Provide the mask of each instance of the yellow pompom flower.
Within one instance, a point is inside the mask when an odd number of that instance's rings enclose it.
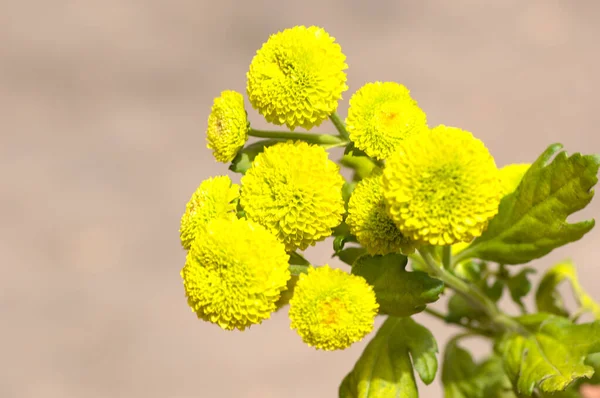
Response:
[[[352,234],[356,236],[359,243],[372,255],[383,255],[398,252],[410,253],[414,251],[414,242],[404,237],[387,213],[382,188],[382,172],[376,172],[372,175],[360,181],[356,186],[349,201],[346,222]]]
[[[202,182],[186,205],[186,209],[181,219],[180,228],[180,237],[183,248],[187,250],[200,232],[206,225],[210,221],[217,218],[235,219],[237,202],[239,197],[239,185],[232,183],[231,179],[227,176],[218,176]]]
[[[454,127],[438,126],[428,133],[405,140],[399,146],[397,152],[388,158],[383,177],[383,190],[389,214],[404,235],[416,241],[434,245],[450,245],[461,241],[467,242],[482,234],[489,221],[497,212],[502,194],[498,170],[492,157],[484,144],[469,132]]]
[[[213,150],[213,154],[216,160],[220,162],[227,163],[234,159],[239,150],[245,145],[248,137],[249,124],[244,106],[243,96],[239,93],[234,91],[223,91],[219,97],[215,98],[208,121],[207,136],[207,148]]]
[[[202,236],[193,242],[181,273],[189,305],[199,318],[218,325],[225,330],[237,329],[242,330],[254,324],[258,324],[269,317],[276,309],[276,304],[290,277],[288,266],[288,256],[282,243],[261,226],[243,219],[229,220],[217,219],[210,222]]]
[[[317,27],[297,26],[270,36],[268,40],[256,54],[251,63],[247,76],[247,92],[250,102],[269,122],[279,125],[285,124],[292,130],[299,126],[309,129],[320,124],[335,111],[343,92],[347,90],[345,70],[347,66],[340,46],[324,29]]]
[[[317,145],[310,145],[304,142],[287,141],[267,148],[254,159],[251,167],[241,179],[242,187],[240,202],[248,219],[263,225],[284,243],[288,252],[299,248],[303,250],[331,235],[333,228],[340,224],[344,210],[344,203],[341,191],[344,181],[339,172],[339,166],[330,160],[326,151]]]
[[[530,167],[530,164],[511,164],[501,168],[499,171],[501,184],[502,184],[502,191],[504,195],[510,194],[516,190],[520,183],[523,177]]]
[[[372,286],[368,285],[364,278],[346,273],[338,269],[332,269],[327,265],[317,268],[309,268],[308,274],[302,274],[297,282],[293,297],[290,301],[289,315],[291,320],[291,328],[296,330],[305,343],[318,349],[327,350],[345,349],[355,342],[359,341],[373,329],[375,317],[379,308]]]
[[[364,85],[351,97],[346,125],[350,138],[354,143],[356,147],[364,151],[367,155],[379,159],[385,159],[394,152],[400,143],[407,138],[413,135],[428,131],[426,114],[420,109],[415,100],[411,98],[409,90],[405,86],[392,82],[377,82]]]

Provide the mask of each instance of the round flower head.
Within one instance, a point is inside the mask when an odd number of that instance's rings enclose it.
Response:
[[[201,238],[194,241],[186,259],[186,263],[181,272],[188,303],[199,318],[214,323],[227,330],[237,329],[242,330],[254,324],[258,324],[269,317],[276,309],[276,304],[290,277],[288,266],[288,256],[283,245],[271,234],[261,226],[243,219],[229,220],[218,219],[210,222]]]
[[[392,154],[402,141],[411,136],[428,130],[427,125],[426,115],[418,106],[416,101],[411,98],[409,90],[405,86],[392,82],[377,82],[364,85],[351,97],[346,126],[351,140],[355,143],[356,147],[364,151],[367,155],[379,159],[385,159]]]
[[[292,130],[298,126],[308,129],[318,125],[335,111],[343,91],[347,90],[345,70],[347,66],[341,48],[329,34],[321,28],[313,26],[307,28],[303,26],[297,26],[270,36],[268,40],[256,54],[251,63],[247,76],[247,91],[250,102],[269,122],[280,125],[286,124]]]
[[[503,195],[509,194],[515,191],[519,185],[523,177],[528,170],[531,164],[511,164],[506,166],[505,166],[499,170],[500,180],[502,185],[502,189]]]
[[[346,221],[351,233],[357,237],[359,243],[372,255],[382,255],[402,251],[406,253],[414,252],[414,242],[404,237],[387,213],[381,185],[382,181],[381,172],[377,172],[371,176],[359,182],[353,192],[348,205],[348,215]]]
[[[226,163],[232,161],[239,150],[243,147],[247,140],[248,136],[249,125],[242,95],[234,91],[223,91],[220,97],[215,98],[208,121],[207,138],[207,148],[212,149],[215,160]]]
[[[417,241],[434,245],[449,245],[462,241],[467,242],[480,235],[487,226],[488,221],[497,213],[501,194],[499,175],[494,160],[483,143],[468,132],[457,128],[438,126],[429,133],[417,136],[404,141],[399,146],[397,152],[388,158],[383,177],[383,190],[389,214],[404,235]]]
[[[186,210],[181,219],[180,230],[180,237],[183,248],[187,250],[200,232],[211,219],[220,218],[235,219],[237,202],[239,195],[239,185],[233,184],[228,176],[219,176],[203,181],[194,193],[186,206]]]
[[[240,201],[247,218],[264,226],[281,240],[289,252],[299,248],[303,250],[316,242],[324,239],[332,233],[331,229],[337,226],[341,222],[344,211],[344,203],[341,191],[344,181],[339,172],[339,167],[329,159],[327,153],[323,148],[303,142],[289,142],[268,147],[254,159],[251,167],[242,179],[242,189]]]
[[[338,269],[332,269],[328,265],[318,268],[309,268],[308,274],[302,274],[297,282],[294,294],[290,302],[289,314],[291,321],[291,328],[296,330],[305,343],[318,349],[328,350],[345,349],[355,342],[359,341],[373,329],[374,319],[377,313],[378,307],[373,289],[362,277],[346,273]]]

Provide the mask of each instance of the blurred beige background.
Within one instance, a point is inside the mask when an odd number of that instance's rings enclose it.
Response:
[[[591,0],[415,1],[390,0],[371,2],[333,0],[273,1],[191,1],[129,0],[73,1],[0,0],[0,148],[2,193],[0,203],[0,397],[335,397],[339,381],[352,367],[365,343],[342,352],[324,353],[306,347],[290,328],[285,312],[247,333],[227,332],[197,320],[186,305],[179,273],[185,257],[178,240],[178,223],[186,202],[201,180],[226,171],[205,148],[204,131],[212,100],[223,88],[245,92],[245,72],[254,53],[271,33],[298,24],[321,25],[337,38],[349,60],[349,89],[344,100],[367,81],[394,80],[407,85],[429,116],[430,123],[454,125],[470,130],[485,141],[499,164],[533,160],[550,142],[563,142],[569,151],[600,152],[598,93],[600,89],[600,2]],[[593,230],[587,238],[533,264],[541,269],[569,255],[579,264],[583,285],[598,298],[600,228]],[[308,251],[308,257],[318,264],[329,260],[330,241]],[[453,330],[419,315],[443,343]],[[600,199],[575,218],[599,216]],[[423,397],[441,397],[438,384],[421,391]],[[248,112],[255,126],[266,127],[257,113]],[[338,110],[345,117],[347,106],[344,101]]]

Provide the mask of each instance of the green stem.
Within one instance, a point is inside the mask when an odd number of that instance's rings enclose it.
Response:
[[[424,312],[448,324],[456,325],[464,328],[478,335],[485,336],[489,336],[491,335],[490,331],[467,324],[461,322],[449,321],[446,315],[430,307],[426,307]]]
[[[452,260],[452,267],[456,266],[456,265],[465,260],[472,258],[470,251],[470,246],[469,246],[457,254]]]
[[[346,140],[349,140],[349,135],[344,123],[341,119],[338,114],[334,112],[331,116],[330,114],[330,119],[336,128],[342,138]]]
[[[337,136],[326,134],[303,133],[295,132],[275,131],[259,130],[251,128],[248,133],[249,136],[264,138],[266,138],[296,140],[301,140],[310,143],[329,146],[329,147],[338,146],[343,146],[347,144],[347,141]]]
[[[452,255],[451,250],[451,246],[447,245],[449,246],[443,246],[443,257],[442,261],[444,268],[449,269],[451,266],[451,261]]]
[[[492,301],[482,292],[475,286],[466,282],[447,271],[435,261],[429,252],[426,248],[421,248],[419,252],[424,261],[426,267],[431,275],[441,280],[448,287],[452,289],[469,301],[473,305],[480,308],[489,318],[493,324],[501,330],[522,330],[521,326],[515,321],[500,311]]]

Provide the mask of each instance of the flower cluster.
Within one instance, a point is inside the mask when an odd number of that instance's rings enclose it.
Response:
[[[394,82],[367,83],[352,95],[345,125],[335,113],[346,86],[345,57],[335,39],[321,28],[298,26],[272,35],[250,62],[246,87],[249,103],[270,123],[287,126],[290,131],[259,131],[250,127],[242,94],[227,90],[214,100],[206,134],[207,144],[218,162],[232,162],[232,170],[243,174],[238,185],[225,176],[215,177],[202,182],[187,204],[180,226],[181,244],[188,252],[181,274],[189,305],[198,317],[228,330],[242,330],[266,320],[281,306],[289,304],[291,326],[309,346],[325,350],[344,349],[370,332],[379,309],[374,289],[363,277],[326,266],[310,266],[299,252],[333,235],[357,243],[371,256],[402,253],[407,255],[426,245],[466,244],[484,231],[489,221],[497,212],[501,197],[513,191],[526,171],[526,166],[509,166],[499,171],[484,144],[467,131],[447,126],[428,127],[426,115],[404,86]],[[348,156],[357,158],[354,181],[344,181],[337,163],[331,160],[327,148],[346,145]],[[337,135],[293,132],[298,127],[309,129],[320,124],[329,117],[338,131]],[[244,148],[249,137],[270,138]],[[360,172],[359,164],[370,165]]]

